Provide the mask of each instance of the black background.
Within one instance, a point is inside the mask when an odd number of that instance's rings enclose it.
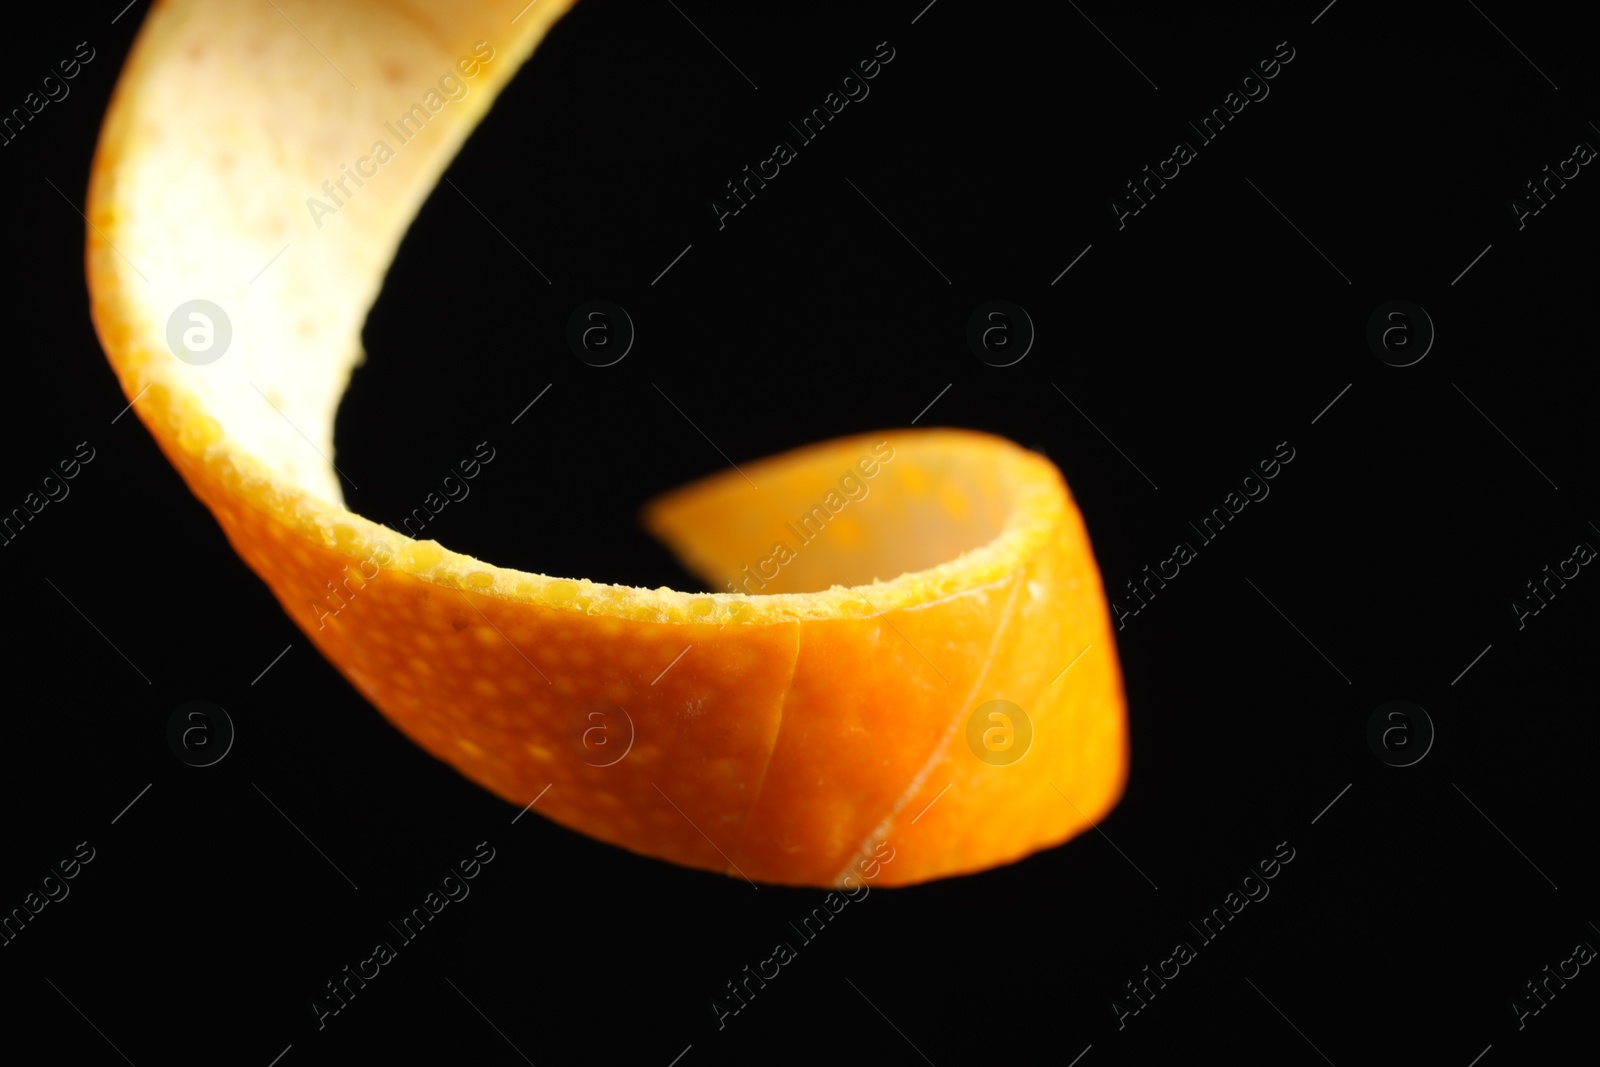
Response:
[[[1159,561],[1250,467],[1287,440],[1296,459],[1118,635],[1133,737],[1128,793],[1100,829],[1009,867],[870,896],[849,909],[720,1031],[708,1002],[821,897],[636,858],[509,807],[413,746],[321,659],[170,468],[120,394],[87,318],[81,208],[99,119],[146,6],[118,2],[10,12],[0,103],[8,111],[83,39],[97,51],[79,79],[0,153],[10,255],[3,505],[9,511],[84,439],[97,457],[0,555],[8,595],[0,907],[9,910],[81,840],[96,858],[0,955],[9,1041],[76,1063],[242,1063],[420,1062],[709,1064],[752,1061],[1135,1063],[1224,1056],[1274,1063],[1542,1063],[1590,1034],[1600,983],[1587,967],[1520,1030],[1509,1003],[1583,939],[1597,945],[1594,633],[1600,581],[1585,570],[1520,631],[1511,599],[1583,539],[1600,546],[1593,453],[1593,244],[1600,190],[1589,166],[1520,231],[1508,202],[1581,139],[1600,145],[1592,48],[1573,11],[1449,3],[1415,13],[1384,5],[1096,5],[858,4],[755,5],[581,0],[513,82],[413,226],[365,331],[370,354],[338,416],[337,454],[356,512],[392,523],[486,438],[500,457],[427,536],[506,566],[636,585],[699,587],[635,522],[648,496],[724,466],[836,435],[933,424],[990,430],[1047,453],[1067,476],[1112,589]],[[321,1031],[306,1003],[482,839],[497,851],[471,892]],[[707,202],[882,40],[896,57],[796,161],[720,230]],[[1295,56],[1227,129],[1120,230],[1108,202],[1283,40]],[[1295,852],[1270,889],[1121,1029],[1111,1003],[1282,841]],[[166,747],[167,717],[191,698],[224,705],[239,730],[228,759],[205,770],[182,765]],[[570,312],[595,297],[626,307],[639,339],[617,366],[585,366],[563,340]],[[967,316],[991,298],[1026,307],[1038,336],[1025,360],[995,369],[966,347]],[[1437,735],[1420,764],[1387,767],[1365,739],[1373,709],[1397,697],[1426,707]],[[1394,298],[1424,306],[1438,338],[1420,364],[1393,368],[1367,346],[1368,315]]]

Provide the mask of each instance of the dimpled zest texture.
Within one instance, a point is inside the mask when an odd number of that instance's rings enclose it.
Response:
[[[88,199],[87,270],[94,323],[123,390],[171,463],[318,650],[415,743],[512,804],[636,853],[764,883],[839,886],[867,855],[890,855],[877,884],[904,885],[1007,863],[1081,833],[1117,802],[1128,767],[1124,699],[1107,606],[1085,529],[1058,470],[1041,456],[989,435],[953,430],[892,431],[815,445],[708,478],[650,504],[644,520],[717,594],[648,590],[506,570],[385,528],[348,510],[333,456],[333,415],[361,353],[358,332],[407,227],[465,138],[570,0],[217,3],[165,0],[151,9],[115,91],[94,161]],[[1031,747],[1009,765],[981,759],[967,738],[973,710],[991,700],[1013,701],[1033,726]],[[232,328],[228,350],[208,364],[178,358],[167,331],[176,308],[203,298],[224,311]],[[821,509],[815,540],[800,541],[788,526]],[[418,387],[422,401],[451,395],[430,381]],[[771,558],[778,541],[797,547],[781,564]],[[364,175],[329,192],[346,167]]]

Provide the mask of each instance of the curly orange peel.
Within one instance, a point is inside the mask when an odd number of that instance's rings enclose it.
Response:
[[[361,353],[359,330],[406,228],[464,140],[570,0],[430,4],[416,0],[225,5],[169,0],[151,10],[121,77],[101,135],[88,198],[87,268],[94,322],[122,388],[174,467],[315,646],[390,720],[425,749],[500,796],[595,838],[676,863],[772,883],[839,886],[887,841],[895,859],[879,868],[879,885],[904,885],[1010,862],[1087,829],[1119,798],[1127,771],[1126,713],[1106,602],[1086,532],[1058,471],[1046,459],[998,438],[959,430],[897,431],[818,444],[712,477],[652,503],[646,522],[711,584],[746,592],[693,593],[593,583],[503,569],[377,525],[345,508],[331,440],[335,410]],[[192,300],[210,300],[232,327],[229,349],[212,362],[177,358],[169,323]],[[616,712],[604,724],[623,756],[597,760],[586,736],[596,707]],[[1021,758],[998,758],[984,747],[1000,731],[1032,729]],[[1026,720],[999,727],[973,717],[993,700],[1010,701]],[[798,547],[791,523],[809,513],[821,533]],[[853,472],[862,496],[839,497],[840,472]]]

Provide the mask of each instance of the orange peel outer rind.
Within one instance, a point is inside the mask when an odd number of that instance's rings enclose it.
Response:
[[[179,269],[142,206],[149,143],[183,135],[153,108],[163,76],[203,46],[246,50],[290,32],[266,19],[219,29],[220,8],[172,0],[153,10],[119,84],[95,161],[88,204],[88,270],[95,326],[126,394],[173,466],[317,649],[382,713],[421,747],[504,799],[578,831],[647,856],[761,882],[801,885],[905,885],[1013,861],[1084,831],[1116,804],[1128,773],[1125,704],[1104,592],[1084,526],[1058,471],[1047,459],[990,435],[948,430],[900,431],[826,442],[711,477],[652,503],[645,520],[691,567],[717,585],[768,554],[783,525],[814,508],[840,477],[887,440],[895,453],[830,525],[753,595],[639,589],[504,570],[356,516],[294,461],[262,456],[233,435],[204,369],[179,365],[162,340],[162,307],[141,287],[133,261]],[[391,185],[346,208],[352,235],[369,225],[379,237],[323,249],[370,273],[345,301],[369,301],[407,221],[489,101],[566,5],[542,4],[503,46],[508,54],[436,143],[395,164]],[[986,761],[967,741],[970,715],[991,699],[1014,702],[1032,727],[1031,747],[1013,763]],[[403,45],[430,61],[462,53],[481,30],[458,12],[449,26],[425,6],[394,2],[352,6],[395,9],[427,24]],[[336,38],[340,15],[284,0],[297,25]],[[331,448],[331,420],[294,408],[294,379],[284,378],[279,395]],[[608,766],[586,739],[593,721],[624,754]],[[486,24],[503,25],[520,4],[464,5]],[[377,81],[385,57],[377,45],[360,69]],[[246,89],[231,104],[250,107]]]

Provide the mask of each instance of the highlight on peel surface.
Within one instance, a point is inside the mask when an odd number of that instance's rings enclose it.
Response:
[[[649,504],[644,520],[714,592],[649,590],[507,570],[401,534],[349,511],[332,444],[334,414],[360,352],[359,331],[405,230],[471,129],[570,0],[236,4],[169,0],[151,10],[112,99],[91,175],[87,267],[95,325],[122,388],[174,467],[323,656],[415,743],[512,804],[637,853],[757,882],[803,885],[909,884],[1011,862],[1079,834],[1116,804],[1127,773],[1125,710],[1107,604],[1082,521],[1056,468],[1043,457],[994,436],[955,430],[890,431],[821,443],[707,478]]]

